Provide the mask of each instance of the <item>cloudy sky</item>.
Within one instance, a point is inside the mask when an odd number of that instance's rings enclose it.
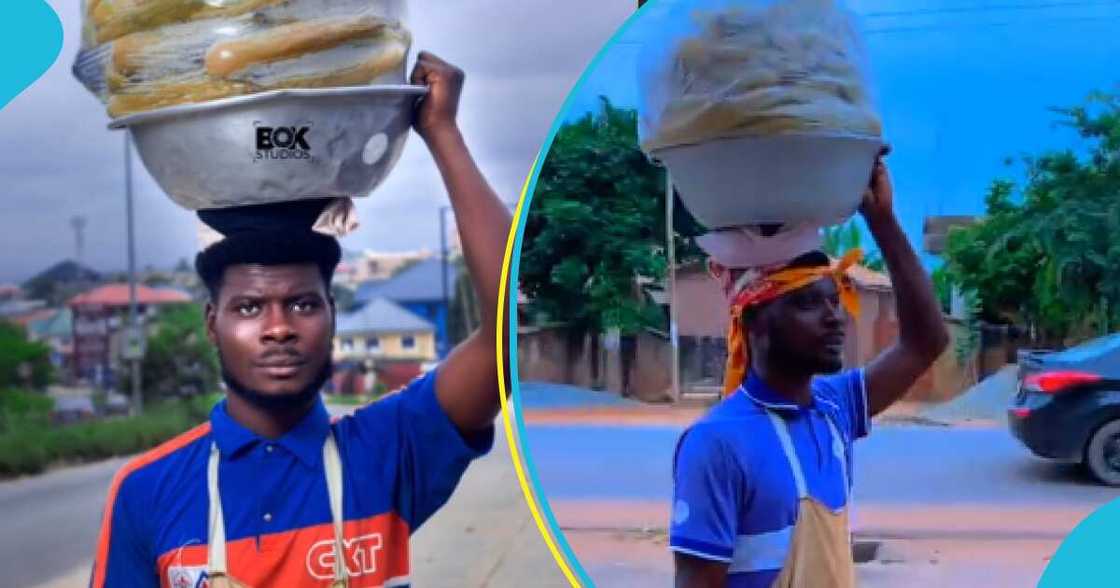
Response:
[[[465,69],[468,75],[459,121],[478,161],[503,199],[514,200],[563,100],[591,58],[635,8],[634,0],[415,0],[410,3],[408,24],[414,34],[414,49],[428,49]],[[58,261],[75,256],[75,242],[69,219],[80,214],[88,219],[84,262],[98,270],[124,269],[126,262],[122,133],[105,130],[108,119],[101,104],[70,76],[70,67],[79,45],[80,15],[75,0],[48,0],[63,21],[64,45],[58,60],[44,76],[0,111],[0,136],[14,139],[0,142],[0,174],[5,180],[0,215],[0,282],[20,281]],[[372,196],[357,200],[363,227],[343,241],[344,247],[398,250],[438,246],[437,209],[448,200],[424,145],[413,137],[393,174]],[[169,266],[197,251],[196,222],[193,215],[171,203],[136,160],[134,179],[139,265]]]
[[[1001,2],[977,2],[973,0],[857,0],[846,3],[856,14],[865,36],[871,72],[884,122],[885,137],[895,148],[889,160],[896,187],[896,209],[912,241],[920,245],[922,222],[926,215],[982,213],[985,190],[994,177],[1021,177],[1022,166],[1006,167],[1005,158],[1051,149],[1084,147],[1074,132],[1054,124],[1057,119],[1049,107],[1077,105],[1091,90],[1120,90],[1120,71],[1116,66],[1120,48],[1120,2],[1113,0],[1008,0]],[[688,0],[657,0],[629,28],[620,43],[610,46],[573,100],[569,119],[598,106],[598,95],[608,95],[617,105],[636,106],[635,57],[648,36],[663,28],[658,19],[667,6]]]

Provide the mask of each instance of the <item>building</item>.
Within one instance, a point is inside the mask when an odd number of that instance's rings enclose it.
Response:
[[[435,330],[437,356],[442,359],[450,349],[450,343],[448,331],[448,317],[450,301],[453,297],[459,273],[454,263],[450,262],[446,263],[446,282],[443,274],[445,266],[439,258],[423,260],[408,267],[388,280],[376,281],[368,281],[360,285],[355,294],[355,304],[361,306],[365,305],[378,298],[389,300],[432,324]]]
[[[52,309],[49,316],[29,322],[27,326],[28,338],[33,341],[42,341],[51,347],[51,363],[62,373],[73,373],[71,364],[73,353],[73,313],[68,307],[61,309]]]
[[[433,324],[389,300],[382,298],[375,298],[356,311],[338,316],[333,351],[335,361],[395,360],[426,362],[436,359],[435,328]]]
[[[426,365],[437,358],[435,328],[433,324],[389,300],[382,298],[375,298],[356,311],[338,316],[332,354],[336,367],[333,383],[336,391],[347,394],[371,393],[380,382],[387,391],[399,387],[421,373]]]
[[[349,286],[356,286],[366,282],[387,280],[408,266],[432,257],[432,253],[425,249],[415,251],[397,252],[378,252],[367,250],[357,253],[346,253],[336,269],[334,276],[336,282]]]
[[[102,286],[75,296],[67,304],[73,315],[73,375],[77,378],[87,378],[99,385],[106,385],[119,361],[129,309],[129,285],[125,283],[115,283]],[[137,289],[138,315],[141,326],[154,315],[159,306],[188,303],[192,300],[189,295],[175,290],[150,288],[138,284]]]

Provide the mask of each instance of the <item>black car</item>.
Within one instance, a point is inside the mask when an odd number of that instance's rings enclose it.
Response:
[[[1120,332],[1090,341],[1063,351],[1022,351],[1019,355],[1019,390],[1009,409],[1009,422],[1012,433],[1038,456],[1084,464],[1096,478],[1108,485],[1120,485]]]

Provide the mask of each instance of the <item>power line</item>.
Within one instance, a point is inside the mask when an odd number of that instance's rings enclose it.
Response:
[[[1006,27],[1024,24],[1029,25],[1035,25],[1059,23],[1086,22],[1106,22],[1120,19],[1120,14],[1115,15],[1087,17],[1055,18],[1044,20],[1020,20],[997,22],[969,23],[962,23],[958,22],[939,25],[927,25],[892,27],[869,29],[863,31],[864,35],[870,36],[882,34],[927,32],[952,30],[966,28],[987,28]]]
[[[984,12],[1003,11],[1033,10],[1061,8],[1120,6],[1120,2],[1113,0],[1095,0],[1091,1],[1057,2],[1048,2],[1032,4],[1019,4],[985,5],[962,7],[953,7],[872,12],[866,13],[856,13],[863,18],[891,18],[907,16],[916,16],[950,14],[963,14]]]

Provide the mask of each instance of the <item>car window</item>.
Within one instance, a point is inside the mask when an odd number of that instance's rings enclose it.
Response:
[[[1054,357],[1070,361],[1086,360],[1095,357],[1120,350],[1120,333],[1110,335],[1092,340],[1058,353]]]

